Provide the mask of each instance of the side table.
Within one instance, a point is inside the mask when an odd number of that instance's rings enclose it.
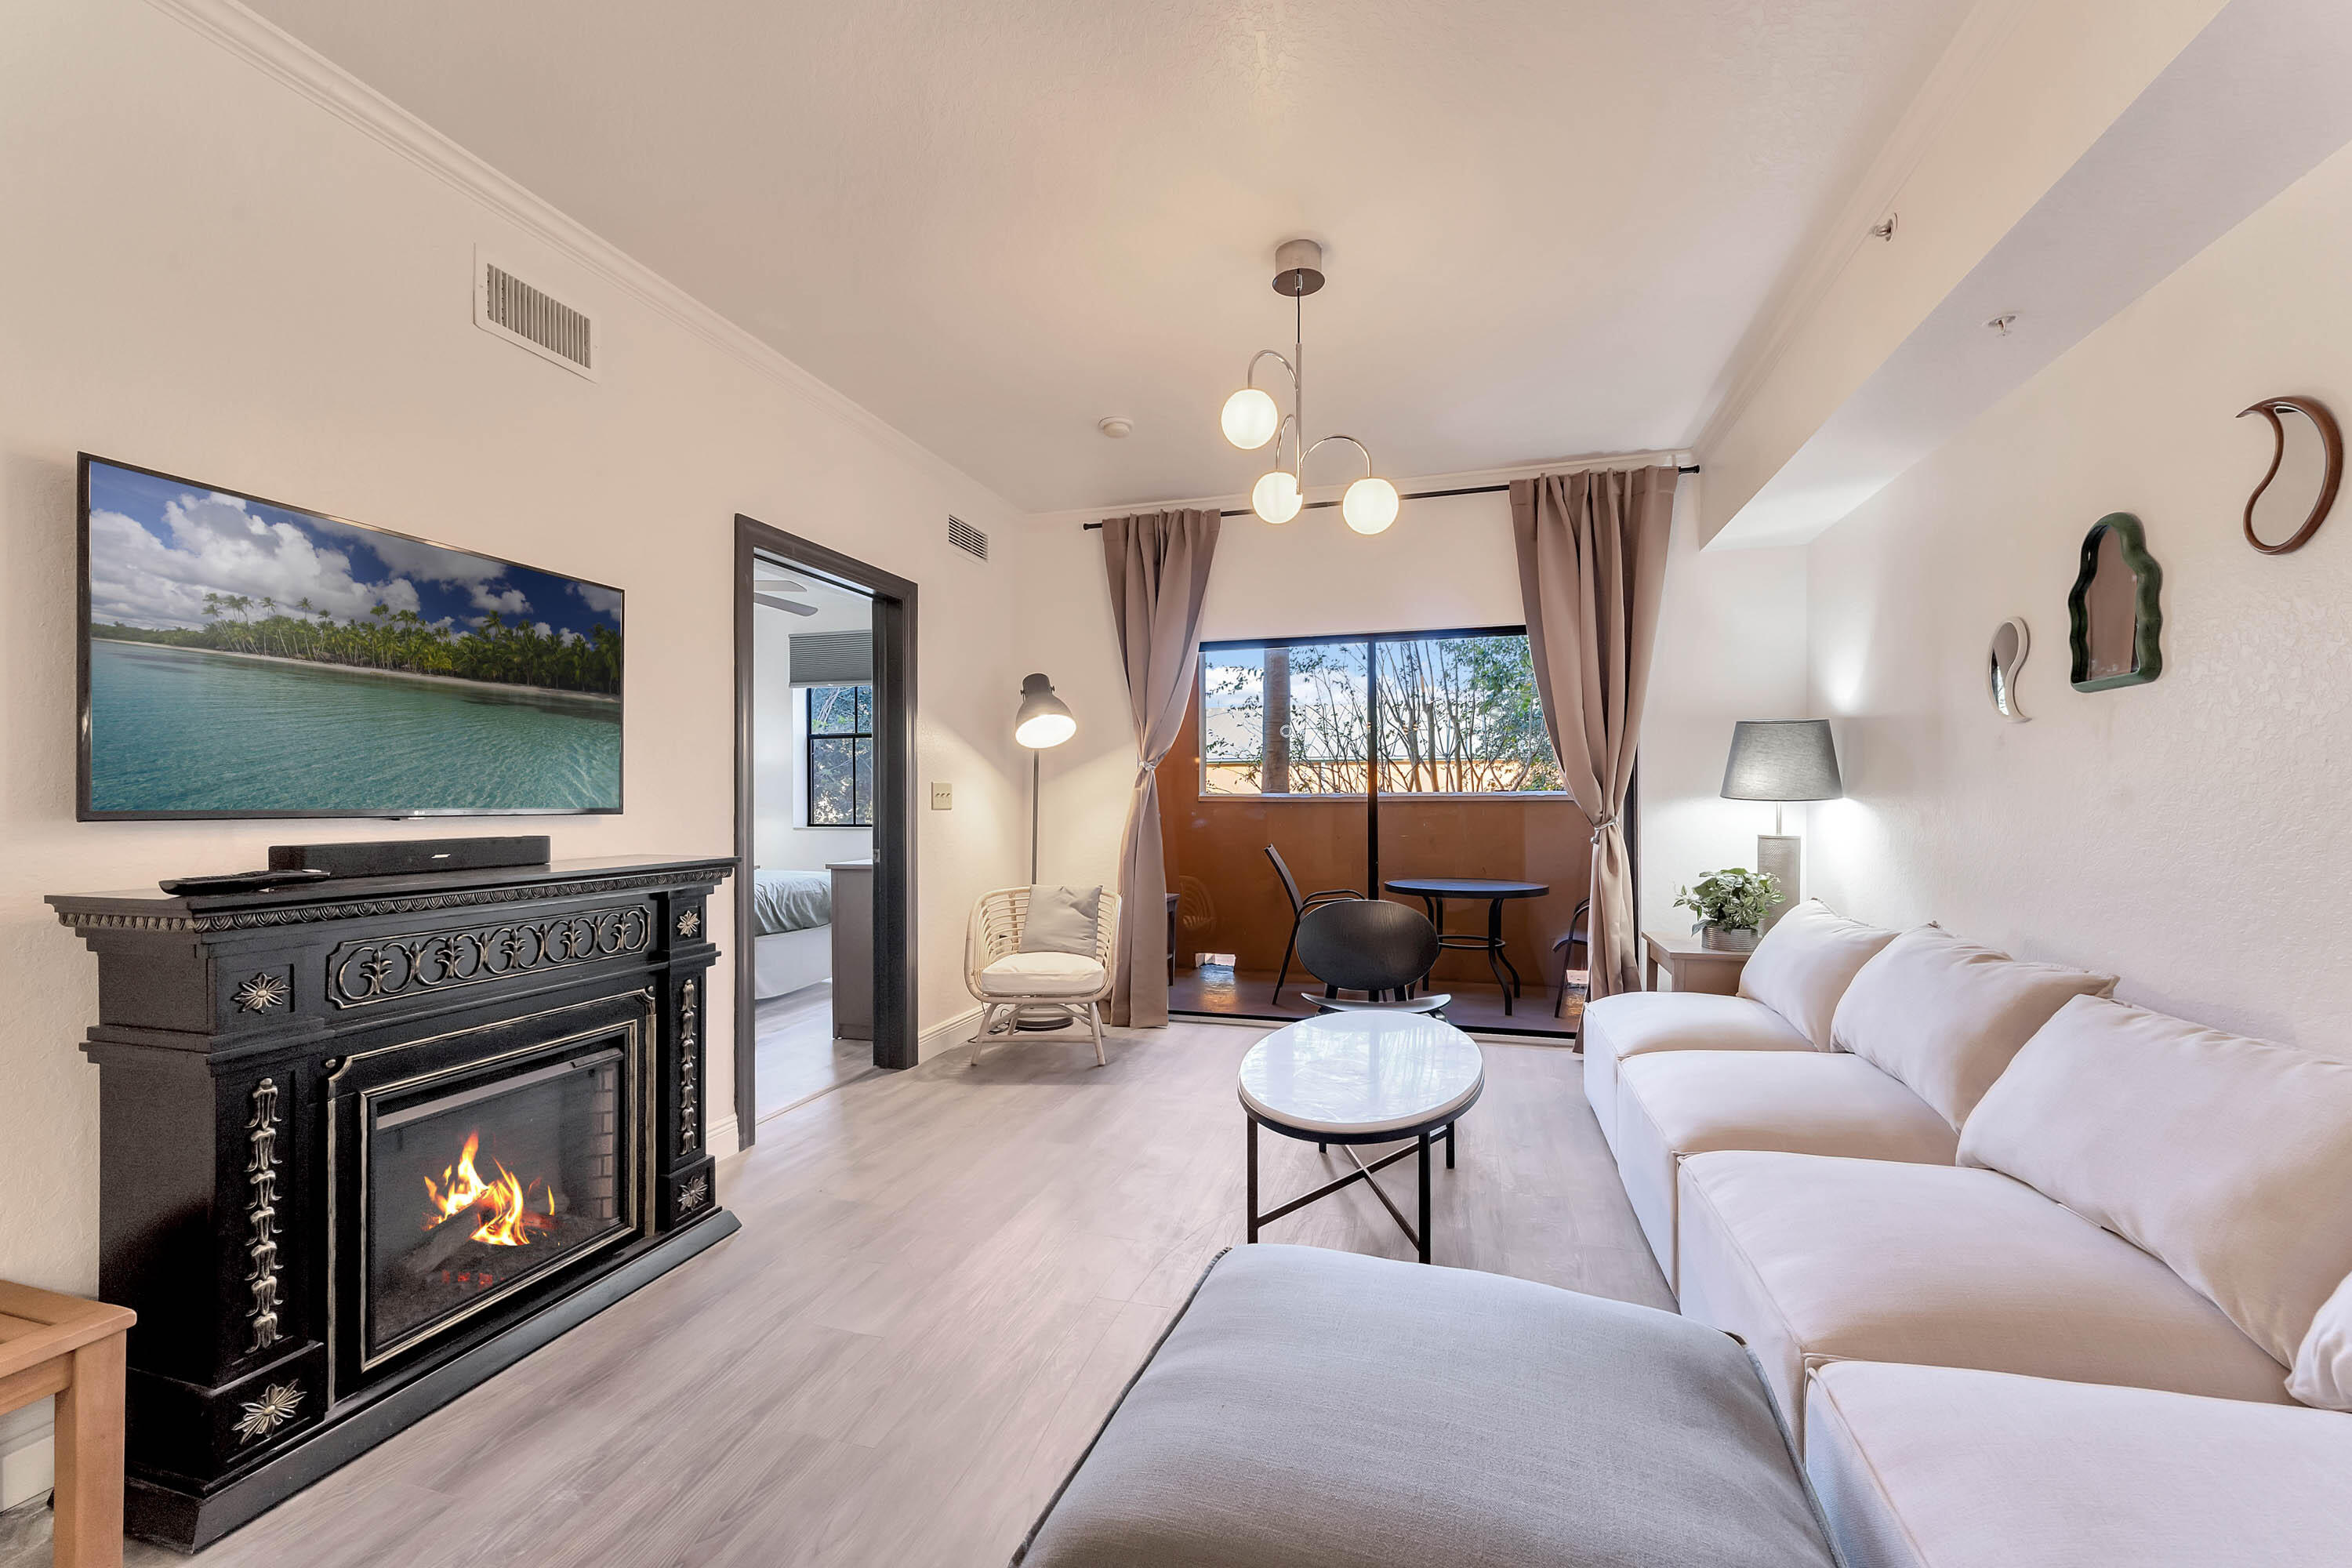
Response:
[[[54,1563],[60,1568],[121,1568],[123,1545],[125,1333],[136,1316],[128,1309],[0,1281],[0,1413],[47,1397],[55,1398]]]
[[[1657,991],[1659,973],[1663,966],[1675,992],[1736,994],[1742,970],[1752,952],[1718,951],[1703,947],[1697,935],[1645,931],[1645,989]]]

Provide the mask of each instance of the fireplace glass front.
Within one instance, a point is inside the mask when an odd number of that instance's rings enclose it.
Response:
[[[448,1080],[372,1103],[367,1119],[365,1178],[366,1350],[370,1363],[397,1352],[635,1227],[626,1058],[620,1044],[540,1060],[488,1079]]]

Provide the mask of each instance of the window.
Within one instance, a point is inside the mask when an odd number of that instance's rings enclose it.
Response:
[[[828,685],[805,688],[807,809],[807,825],[818,827],[871,827],[874,787],[873,693],[872,685]]]
[[[1520,627],[1456,633],[1408,634],[1206,645],[1202,658],[1202,788],[1203,795],[1322,795],[1363,794],[1372,772],[1376,738],[1380,787],[1383,795],[1525,795],[1559,792],[1563,783],[1542,720],[1528,639]]]

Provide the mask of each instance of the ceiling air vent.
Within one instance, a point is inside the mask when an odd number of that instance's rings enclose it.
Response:
[[[953,545],[983,561],[987,559],[988,535],[951,515],[949,520],[949,537]]]
[[[498,263],[477,255],[475,271],[475,321],[482,328],[590,380],[598,379],[592,318],[526,282]]]

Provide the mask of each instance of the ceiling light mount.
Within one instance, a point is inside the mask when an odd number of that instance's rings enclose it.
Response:
[[[1374,476],[1370,450],[1354,437],[1335,433],[1310,443],[1305,437],[1303,421],[1303,311],[1295,307],[1295,341],[1289,355],[1271,349],[1261,350],[1250,360],[1244,388],[1230,395],[1221,411],[1220,425],[1226,440],[1242,450],[1255,450],[1274,443],[1274,466],[1256,479],[1251,493],[1252,510],[1265,522],[1283,525],[1297,516],[1303,506],[1304,460],[1325,445],[1340,441],[1355,447],[1363,460],[1364,474],[1347,488],[1341,505],[1343,519],[1356,532],[1370,535],[1385,531],[1396,518],[1400,499],[1392,483]],[[1320,244],[1297,237],[1276,247],[1275,291],[1297,301],[1320,289],[1326,281]],[[1254,384],[1259,364],[1270,357],[1289,372],[1292,395],[1289,414],[1284,414],[1273,395]],[[1282,462],[1286,437],[1292,455],[1288,468]]]
[[[1114,416],[1104,417],[1097,422],[1097,428],[1100,434],[1108,438],[1116,440],[1127,438],[1133,431],[1133,422],[1126,417]]]

